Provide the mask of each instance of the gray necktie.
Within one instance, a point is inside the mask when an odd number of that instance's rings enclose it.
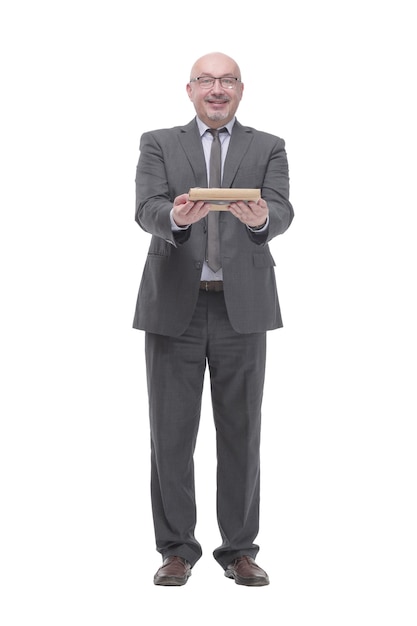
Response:
[[[216,273],[221,267],[219,229],[219,211],[210,211],[208,215],[208,229],[207,252],[207,262],[209,267]],[[219,129],[207,129],[213,135],[213,139],[210,156],[210,168],[209,187],[221,188],[221,145],[219,137],[219,132],[226,132],[225,128]]]

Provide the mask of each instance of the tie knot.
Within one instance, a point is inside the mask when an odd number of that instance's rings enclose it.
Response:
[[[227,132],[227,128],[224,127],[219,129],[209,128],[206,130],[209,132],[213,135],[213,138],[216,138],[219,134],[220,133]]]

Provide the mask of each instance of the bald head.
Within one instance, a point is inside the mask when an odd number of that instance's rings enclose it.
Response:
[[[194,64],[191,70],[190,79],[194,78],[202,74],[218,75],[219,68],[226,69],[220,75],[229,74],[241,79],[240,69],[236,61],[227,55],[219,52],[213,52],[200,57]]]

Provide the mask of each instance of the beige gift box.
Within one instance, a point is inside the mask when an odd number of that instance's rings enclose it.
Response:
[[[257,202],[260,198],[260,189],[228,188],[199,188],[191,188],[189,191],[189,200],[194,201],[203,201],[211,204],[211,210],[223,211],[227,210],[227,206],[230,202],[237,201],[252,201]]]

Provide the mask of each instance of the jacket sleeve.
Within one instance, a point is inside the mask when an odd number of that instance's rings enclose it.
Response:
[[[175,246],[190,236],[188,232],[184,238],[184,233],[174,234],[171,229],[170,214],[173,204],[174,198],[171,199],[164,164],[163,150],[155,134],[150,131],[142,135],[140,143],[140,154],[136,171],[136,191],[135,220],[143,230],[153,235],[160,237]]]
[[[289,171],[284,139],[277,138],[272,148],[266,169],[261,194],[268,204],[269,210],[269,225],[267,239],[268,242],[274,237],[283,233],[289,228],[294,216],[294,211],[289,199]],[[257,237],[256,233],[252,236]]]

